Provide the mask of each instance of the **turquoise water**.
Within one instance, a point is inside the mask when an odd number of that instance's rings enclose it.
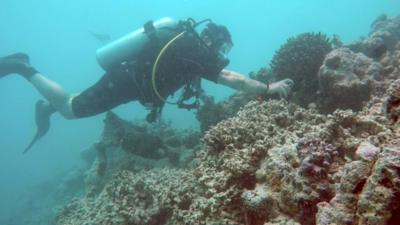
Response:
[[[370,24],[379,14],[400,15],[400,2],[393,0],[338,0],[334,1],[320,0],[199,0],[166,0],[96,1],[90,0],[82,1],[72,0],[68,1],[54,0],[31,1],[25,0],[2,0],[0,4],[0,55],[5,55],[20,51],[28,53],[34,66],[45,75],[63,85],[68,91],[79,92],[95,82],[103,72],[95,60],[95,50],[102,44],[89,35],[88,30],[109,33],[114,39],[141,26],[148,20],[168,16],[180,19],[192,17],[198,20],[210,18],[216,22],[227,26],[231,32],[235,44],[230,55],[231,63],[228,68],[245,74],[268,64],[274,53],[286,39],[303,32],[320,31],[329,35],[338,34],[344,42],[348,43],[368,34]],[[10,76],[0,80],[0,224],[19,207],[22,193],[44,180],[79,164],[80,151],[88,147],[100,137],[103,115],[81,120],[67,121],[58,115],[54,116],[51,132],[26,155],[20,154],[34,133],[33,106],[41,97],[31,85],[19,76]],[[164,118],[171,120],[173,125],[179,127],[198,127],[193,112],[167,107],[164,112]],[[116,112],[126,119],[143,118],[147,113],[137,102],[117,107]],[[221,100],[233,92],[229,89],[205,82],[206,90]]]

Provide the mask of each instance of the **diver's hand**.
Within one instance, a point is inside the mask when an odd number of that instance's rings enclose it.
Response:
[[[289,79],[285,79],[280,81],[272,83],[269,86],[269,90],[268,88],[267,94],[278,94],[280,98],[284,98],[288,97],[291,91],[294,84],[293,80]]]

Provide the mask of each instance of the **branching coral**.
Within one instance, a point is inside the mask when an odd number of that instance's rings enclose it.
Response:
[[[286,78],[289,78],[293,80],[295,84],[294,89],[295,93],[293,97],[295,102],[303,106],[306,106],[313,101],[318,89],[318,71],[326,54],[332,50],[332,46],[330,41],[325,34],[319,33],[304,33],[288,40],[275,54],[270,64],[270,67],[273,74],[279,80]]]

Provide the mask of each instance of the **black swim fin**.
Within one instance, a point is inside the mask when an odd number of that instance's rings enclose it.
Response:
[[[56,111],[53,106],[46,102],[42,100],[38,100],[35,106],[35,120],[37,129],[34,137],[30,143],[25,149],[23,153],[24,154],[29,150],[30,150],[33,145],[41,138],[47,133],[50,127],[50,118],[52,114]]]
[[[29,56],[23,53],[17,53],[3,57],[0,57],[0,78],[1,78],[9,74],[15,73],[18,74],[22,75],[28,78],[37,72],[30,64]]]

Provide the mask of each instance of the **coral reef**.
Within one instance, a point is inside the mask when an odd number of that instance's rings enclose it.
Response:
[[[65,208],[60,215],[57,224],[244,224],[267,224],[383,224],[394,220],[395,213],[399,210],[399,172],[400,152],[395,146],[400,146],[400,126],[396,123],[389,123],[382,111],[383,101],[373,101],[371,106],[357,113],[349,111],[337,111],[332,115],[324,116],[311,109],[307,110],[281,101],[273,101],[261,103],[253,101],[240,110],[238,115],[219,123],[206,133],[203,139],[204,149],[198,153],[194,167],[176,170],[166,169],[156,169],[133,171],[116,171],[99,194],[75,201]]]
[[[276,52],[269,68],[262,68],[257,72],[250,72],[249,77],[264,83],[270,83],[274,81],[289,78],[294,80],[295,84],[294,90],[295,92],[292,96],[291,101],[303,106],[308,106],[308,104],[314,101],[318,90],[318,71],[326,54],[332,49],[332,45],[326,35],[319,33],[304,33],[290,39]],[[259,100],[277,99],[277,96],[257,96],[240,92],[237,92],[224,101],[216,103],[213,101],[208,101],[203,104],[198,111],[196,116],[200,123],[200,127],[202,132],[207,130],[222,120],[227,119],[235,115],[239,110],[242,107],[250,101],[258,98]]]
[[[327,55],[319,72],[320,98],[328,103],[318,102],[320,108],[331,114],[322,114],[313,107],[304,108],[298,105],[284,101],[251,101],[244,106],[251,98],[241,97],[221,103],[208,102],[210,109],[224,120],[214,125],[217,121],[205,122],[204,135],[199,146],[191,135],[186,136],[167,128],[152,128],[126,122],[111,114],[107,116],[105,128],[101,141],[95,146],[97,156],[88,172],[86,186],[94,189],[83,198],[74,200],[61,211],[56,222],[57,225],[78,224],[108,224],[117,225],[136,224],[253,225],[279,225],[283,224],[304,225],[346,225],[350,224],[393,225],[398,223],[400,211],[400,147],[399,98],[400,88],[398,50],[386,51],[378,61],[346,48],[337,48]],[[190,149],[196,156],[182,164],[180,158]],[[267,71],[259,71],[260,79],[270,79]],[[205,120],[207,113],[206,109],[200,116]],[[91,154],[85,154],[90,162]]]
[[[367,160],[363,159],[346,164],[337,175],[339,181],[337,186],[336,195],[330,202],[322,202],[318,204],[319,211],[317,217],[317,224],[383,224],[394,224],[397,222],[393,218],[397,216],[400,206],[400,148],[393,146],[384,148],[378,156],[378,160],[370,159]]]
[[[236,92],[227,99],[217,103],[214,100],[205,102],[199,109],[196,114],[196,118],[200,123],[200,129],[202,133],[203,133],[221,121],[229,118],[235,116],[240,109],[242,107],[250,101],[256,99],[255,95],[242,92]]]
[[[258,95],[242,92],[236,92],[230,96],[226,99],[217,103],[213,99],[204,102],[196,113],[196,117],[200,123],[200,128],[202,133],[208,130],[219,122],[229,118],[235,116],[240,109],[249,102],[253,100],[263,101],[273,99],[279,99],[279,95]],[[275,79],[270,69],[268,68],[262,68],[255,72],[249,72],[249,78],[254,79],[266,84],[270,83]]]
[[[271,70],[277,80],[288,78],[292,79],[295,82],[293,98],[292,100],[299,105],[306,106],[313,101],[314,98],[318,89],[318,71],[326,54],[328,54],[332,49],[332,44],[325,34],[319,33],[304,33],[292,38],[288,39],[286,43],[276,52],[270,64]]]
[[[264,180],[260,167],[263,159],[277,159],[270,155],[270,149],[277,145],[293,145],[305,133],[318,133],[318,126],[312,126],[315,124],[323,123],[325,117],[315,114],[311,114],[304,110],[294,105],[287,106],[281,102],[272,102],[260,104],[257,102],[252,102],[239,112],[238,116],[224,121],[218,124],[205,135],[204,140],[209,149],[204,151],[200,157],[200,163],[195,172],[199,180],[214,197],[212,198],[221,198],[217,206],[211,207],[219,210],[213,211],[214,217],[217,215],[227,215],[234,218],[225,218],[231,224],[242,224],[246,221],[250,224],[259,224],[267,218],[275,218],[268,211],[264,211],[262,216],[258,213],[254,213],[254,208],[247,211],[245,206],[244,210],[240,205],[242,193],[255,189],[258,179]],[[273,199],[276,194],[263,186],[267,196],[271,204],[278,204]],[[271,210],[277,210],[273,206]],[[260,170],[257,175],[256,170]],[[269,174],[274,172],[268,171]],[[277,147],[274,149],[281,149]]]
[[[93,161],[90,168],[86,171],[85,179],[86,187],[86,195],[92,197],[98,194],[112,178],[113,174],[121,170],[128,170],[133,172],[137,172],[146,169],[170,167],[184,167],[189,166],[195,156],[195,153],[198,149],[200,139],[199,132],[190,130],[180,130],[173,129],[167,124],[150,125],[144,122],[130,122],[123,120],[113,113],[108,112],[104,121],[104,129],[100,141],[94,145],[91,149],[97,156]],[[84,156],[87,158],[93,153],[86,152]]]
[[[399,41],[394,51],[385,53],[381,58],[380,62],[383,68],[382,72],[384,76],[390,79],[393,79],[400,78],[400,41]]]
[[[123,120],[113,113],[109,111],[106,115],[105,124],[105,128],[100,143],[106,147],[118,147],[130,153],[141,156],[145,158],[155,159],[159,159],[167,157],[174,161],[177,156],[177,152],[193,148],[199,143],[199,133],[194,131],[188,130],[179,132],[173,129],[167,124],[157,124],[156,126],[152,126],[146,123],[130,123]]]
[[[380,64],[360,53],[354,53],[350,50],[346,48],[338,48],[329,53],[324,60],[323,64],[320,69],[318,75],[321,95],[319,96],[320,100],[318,105],[321,111],[325,113],[333,112],[336,108],[343,109],[361,110],[363,102],[368,101],[371,96],[374,87],[373,82],[375,79],[379,79],[381,68]]]
[[[171,217],[174,218],[182,210],[187,210],[191,203],[194,194],[193,189],[196,183],[193,176],[182,170],[176,170],[165,169],[161,170],[156,170],[144,171],[135,174],[125,170],[117,172],[104,188],[97,198],[75,199],[60,212],[57,222],[59,224],[81,224],[94,225],[105,224],[109,225],[126,224],[146,224],[150,225],[163,224],[174,224],[172,223],[166,223]]]

